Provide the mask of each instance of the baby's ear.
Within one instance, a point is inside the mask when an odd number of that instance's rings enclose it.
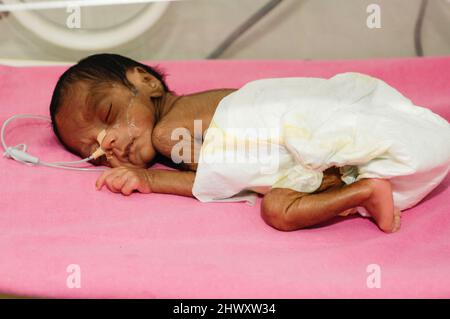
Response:
[[[150,97],[160,97],[164,94],[164,89],[160,81],[155,77],[149,73],[143,68],[138,66],[132,69],[132,73],[127,76],[135,86],[137,86],[139,90],[144,89],[145,92],[149,94]]]

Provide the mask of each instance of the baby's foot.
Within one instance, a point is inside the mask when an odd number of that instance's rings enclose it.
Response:
[[[390,233],[397,231],[400,227],[400,223],[401,215],[400,210],[395,208],[393,202],[392,190],[390,182],[384,179],[367,179],[366,182],[369,186],[372,192],[370,197],[363,205],[372,217],[373,217],[379,228],[385,232]]]

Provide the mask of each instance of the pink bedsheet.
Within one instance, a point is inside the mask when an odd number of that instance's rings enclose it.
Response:
[[[263,222],[259,214],[260,199],[253,208],[243,203],[202,203],[192,198],[171,195],[135,193],[128,197],[112,193],[105,188],[99,192],[93,187],[98,173],[65,171],[42,167],[32,168],[1,157],[0,162],[0,293],[47,297],[238,298],[343,298],[450,297],[450,202],[449,177],[418,206],[405,212],[400,232],[386,236],[370,220],[357,217],[335,219],[322,227],[286,233],[274,230]],[[221,87],[239,87],[250,80],[267,77],[310,76],[329,77],[339,72],[354,71],[363,72],[383,79],[406,95],[417,105],[425,106],[450,120],[450,57],[340,61],[153,61],[167,71],[169,86],[180,94]],[[0,122],[17,113],[48,114],[48,106],[54,84],[65,67],[35,67],[19,68],[0,66]],[[9,145],[26,142],[31,152],[49,160],[76,159],[58,145],[48,125],[40,122],[25,121],[13,123],[6,136]],[[72,264],[79,265],[81,288],[67,287],[67,267]],[[368,288],[367,280],[371,263],[380,266],[380,288]]]

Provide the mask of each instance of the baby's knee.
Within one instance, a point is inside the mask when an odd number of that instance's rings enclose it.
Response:
[[[290,221],[287,214],[288,213],[288,209],[294,199],[291,198],[291,193],[296,191],[280,188],[274,188],[264,196],[261,205],[261,216],[265,223],[274,228],[281,231],[291,231],[295,230],[299,228]]]

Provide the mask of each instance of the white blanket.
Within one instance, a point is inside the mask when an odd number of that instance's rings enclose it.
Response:
[[[339,167],[343,175],[343,180],[347,185],[363,178],[384,178],[392,180],[394,203],[400,209],[412,208],[444,179],[450,168],[450,125],[446,120],[425,108],[413,105],[411,101],[381,80],[358,73],[342,73],[329,79],[311,78],[285,78],[263,79],[249,82],[240,89],[222,99],[217,108],[201,148],[193,192],[194,196],[202,202],[239,201],[245,200],[253,204],[257,193],[265,194],[272,187],[288,188],[301,192],[313,192],[320,186],[324,170],[332,166]],[[363,208],[358,208],[360,214],[366,214]]]

